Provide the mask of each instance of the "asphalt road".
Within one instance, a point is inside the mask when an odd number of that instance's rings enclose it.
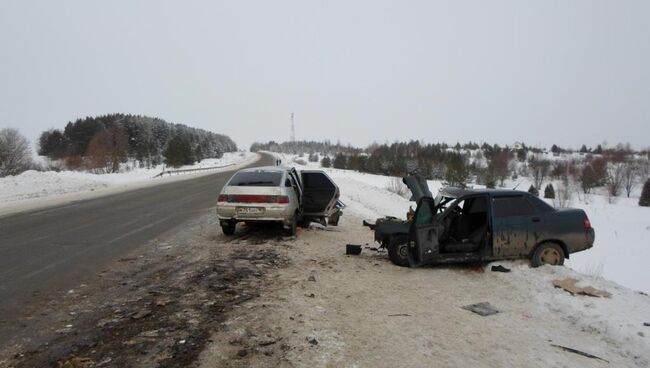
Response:
[[[22,309],[48,295],[73,288],[94,276],[115,260],[189,220],[214,208],[218,192],[234,172],[230,171],[197,178],[163,184],[55,207],[18,214],[0,218],[0,320],[10,321],[20,317]],[[272,165],[274,160],[271,156],[265,155],[251,166]]]

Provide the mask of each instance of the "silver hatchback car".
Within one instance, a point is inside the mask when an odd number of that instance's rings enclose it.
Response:
[[[337,225],[343,205],[338,199],[340,194],[339,189],[330,177],[321,170],[303,170],[299,172],[294,168],[270,166],[246,169],[238,171],[223,188],[218,198],[216,210],[223,232],[228,235],[234,234],[238,222],[281,222],[288,234],[295,235],[297,226],[307,226],[309,222],[314,221],[324,224]]]

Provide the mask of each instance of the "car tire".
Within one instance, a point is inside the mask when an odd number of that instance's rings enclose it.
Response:
[[[340,217],[340,213],[338,212],[337,212],[333,214],[328,218],[328,225],[334,226],[338,226],[339,221]]]
[[[236,228],[236,222],[232,221],[230,221],[225,223],[224,223],[221,225],[223,233],[226,235],[234,235]]]
[[[561,246],[556,243],[550,242],[546,242],[539,245],[535,250],[531,258],[531,263],[533,267],[537,267],[541,266],[545,264],[554,265],[563,265],[565,258],[564,252]]]
[[[388,255],[392,263],[398,266],[405,267],[409,267],[408,254],[408,237],[401,235],[403,236],[394,236],[389,239],[387,247]]]
[[[295,236],[297,232],[297,221],[298,223],[297,216],[298,218],[297,214],[295,214],[289,226],[285,231],[286,231],[287,236]]]

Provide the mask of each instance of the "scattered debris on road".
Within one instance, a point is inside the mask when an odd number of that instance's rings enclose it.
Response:
[[[511,270],[501,265],[495,265],[497,266],[492,266],[491,269],[492,272],[501,272],[506,273],[511,272]]]
[[[412,315],[404,313],[399,313],[397,314],[391,314],[387,315],[390,317],[401,316],[409,317]]]
[[[499,313],[499,311],[493,306],[488,302],[482,302],[480,303],[479,303],[463,306],[460,308],[473,312],[482,316],[487,316]]]
[[[319,342],[318,342],[317,338],[313,335],[309,335],[307,338],[308,343],[314,345],[318,345]]]
[[[585,295],[595,297],[603,297],[610,298],[612,294],[606,291],[597,289],[590,286],[582,287],[575,286],[578,280],[573,278],[567,278],[565,279],[557,279],[552,281],[553,285],[557,288],[561,288],[573,295],[579,294],[580,295]]]
[[[361,253],[362,249],[361,245],[349,244],[347,244],[346,247],[346,255],[358,255]]]
[[[584,352],[576,349],[560,345],[552,344],[550,345],[561,349],[565,351],[573,353],[587,357],[593,359],[595,359],[603,361],[608,363],[610,362],[602,358],[589,353]]]

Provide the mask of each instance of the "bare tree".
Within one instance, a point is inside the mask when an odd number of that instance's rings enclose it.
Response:
[[[5,128],[0,131],[0,177],[11,175],[16,175],[30,168],[33,164],[31,151],[29,142],[17,129],[11,128]]]
[[[543,159],[539,159],[533,156],[528,163],[529,171],[533,179],[534,184],[535,188],[539,190],[549,173],[550,167],[551,166],[550,161]]]
[[[127,147],[127,137],[123,130],[119,128],[113,128],[97,133],[91,140],[87,149],[85,158],[87,168],[98,173],[114,173],[119,171],[121,163],[126,161]]]
[[[611,197],[615,197],[619,195],[623,185],[624,177],[625,163],[612,163],[608,165],[607,172],[608,173],[607,180],[607,187],[608,193]]]
[[[507,179],[509,175],[509,153],[506,151],[501,151],[491,155],[489,159],[488,168],[488,177],[499,180],[499,186],[503,187],[504,185],[505,179]]]
[[[629,199],[632,191],[637,183],[639,172],[639,165],[636,161],[629,160],[623,164],[623,184],[626,194]]]
[[[572,195],[573,191],[568,181],[562,181],[562,183],[558,184],[557,188],[555,192],[555,198],[553,198],[553,202],[555,207],[560,208],[567,208],[570,204],[572,199]]]

